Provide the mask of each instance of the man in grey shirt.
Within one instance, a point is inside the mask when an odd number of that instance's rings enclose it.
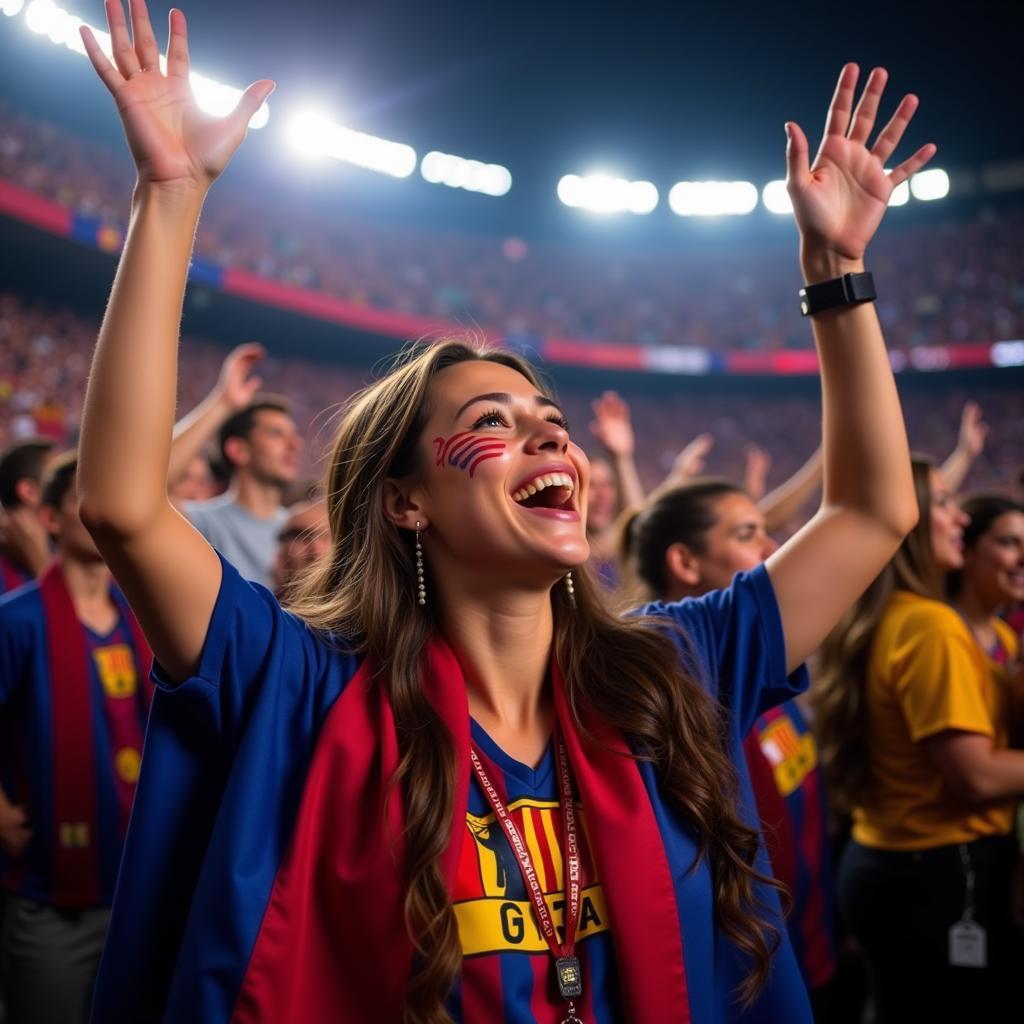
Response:
[[[202,403],[175,426],[169,477],[172,483],[214,435],[218,436],[221,459],[230,477],[227,492],[207,501],[185,502],[182,508],[197,530],[237,568],[243,577],[271,586],[278,536],[288,513],[282,504],[285,491],[297,478],[302,443],[286,400],[277,396],[256,394],[261,381],[250,373],[264,353],[259,345],[241,345],[225,358],[217,385]]]

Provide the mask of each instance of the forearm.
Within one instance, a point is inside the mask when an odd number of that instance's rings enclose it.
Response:
[[[820,447],[795,474],[777,488],[765,496],[757,504],[765,518],[766,531],[772,532],[782,527],[799,512],[803,506],[821,486],[822,478],[822,452]]]
[[[962,769],[962,775],[956,788],[963,797],[974,803],[982,803],[994,800],[1024,798],[1024,752],[1010,749],[992,749],[988,756],[976,759]]]
[[[917,512],[908,445],[901,408],[874,303],[864,303],[820,313],[811,319],[820,362],[823,393],[823,509],[852,511],[890,531],[894,537],[902,537],[915,523]],[[813,283],[864,269],[862,261],[849,261],[805,249],[801,254],[805,282]]]
[[[188,264],[203,197],[199,189],[164,190],[140,187],[136,190],[128,234],[94,356],[84,407],[78,477],[83,516],[88,522],[124,534],[138,532],[167,506],[167,473],[176,394],[178,335]]]
[[[232,412],[224,398],[222,389],[218,386],[198,405],[174,425],[170,447],[167,480],[171,485],[185,475],[192,461],[203,453],[208,443]]]
[[[643,503],[646,495],[632,454],[626,455],[615,455],[612,459],[612,465],[617,484],[619,494],[620,510],[637,506]]]
[[[973,458],[968,452],[958,445],[942,465],[941,472],[943,478],[951,491],[958,491],[967,475],[973,463]]]

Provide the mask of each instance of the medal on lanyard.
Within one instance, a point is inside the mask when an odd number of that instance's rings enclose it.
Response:
[[[527,846],[519,830],[487,774],[475,749],[470,750],[472,764],[484,793],[492,807],[516,856],[527,890],[533,902],[539,927],[554,957],[556,975],[560,996],[568,1002],[568,1015],[563,1024],[582,1024],[575,1012],[574,1000],[582,995],[582,974],[579,960],[575,953],[575,940],[580,912],[580,888],[581,874],[577,827],[567,753],[561,737],[557,735],[557,749],[564,850],[564,928],[563,943],[559,943],[556,929]]]

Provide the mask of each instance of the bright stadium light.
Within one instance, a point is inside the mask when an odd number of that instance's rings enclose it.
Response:
[[[412,147],[353,130],[338,124],[320,112],[306,112],[293,118],[289,124],[287,134],[292,145],[305,155],[328,157],[373,171],[398,178],[408,177],[415,169],[418,156]]]
[[[762,202],[766,209],[775,214],[792,214],[793,206],[786,188],[786,182],[782,180],[773,180],[766,184],[762,191]]]
[[[14,17],[20,13],[24,5],[24,0],[0,0],[0,12],[9,17]]]
[[[950,180],[946,170],[935,168],[919,172],[910,179],[910,190],[915,200],[930,201],[945,198],[950,192]]]
[[[567,206],[584,209],[594,213],[607,214],[627,212],[639,215],[649,214],[656,208],[659,198],[657,189],[652,183],[645,181],[633,181],[601,174],[594,174],[589,176],[566,175],[559,180],[557,188],[558,198]]]
[[[432,150],[424,156],[420,168],[422,177],[428,182],[485,194],[493,196],[503,196],[511,189],[512,177],[507,168],[497,164],[488,164]]]
[[[51,0],[32,0],[25,10],[25,24],[30,31],[46,37],[56,45],[60,45],[84,57],[85,51],[78,29],[86,22],[58,6]],[[210,115],[221,117],[231,112],[242,95],[243,90],[218,82],[192,70],[190,81],[198,106]],[[265,102],[250,120],[249,127],[257,129],[266,125],[269,119],[269,105]],[[110,35],[89,25],[101,49],[110,58],[112,53]],[[5,14],[13,16],[21,10],[23,0],[0,0]],[[161,68],[166,70],[166,59],[161,55]]]
[[[726,182],[715,181],[693,182],[682,181],[675,184],[669,194],[669,206],[678,216],[716,216],[749,214],[757,206],[758,192],[753,183],[744,181]]]
[[[888,202],[888,206],[895,207],[906,205],[910,197],[909,183],[906,180],[897,186],[893,191]],[[890,170],[885,173],[891,173]]]

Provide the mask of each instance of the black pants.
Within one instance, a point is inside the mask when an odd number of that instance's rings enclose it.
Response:
[[[909,1024],[916,1021],[998,1024],[1024,1020],[1020,990],[1013,1001],[1010,990],[1014,938],[1010,912],[1010,885],[1016,854],[1013,837],[996,835],[966,844],[975,875],[975,920],[987,932],[988,960],[986,968],[954,967],[949,964],[949,930],[963,916],[966,878],[959,847],[954,845],[913,852],[881,851],[849,841],[839,867],[839,903],[846,925],[863,949],[876,1010],[876,1024]],[[1015,965],[1019,981],[1022,964]]]

